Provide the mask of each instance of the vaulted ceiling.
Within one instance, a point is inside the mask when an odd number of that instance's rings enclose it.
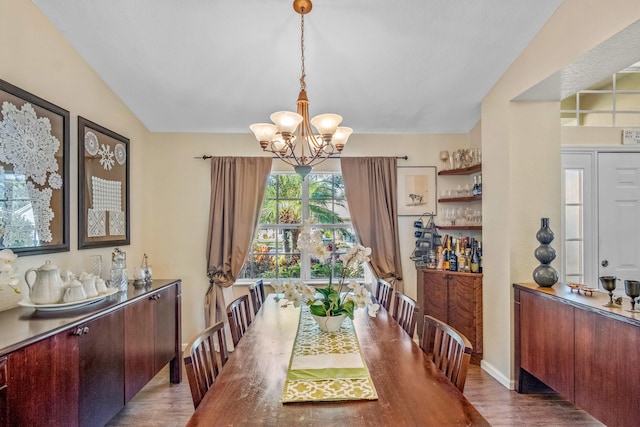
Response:
[[[294,110],[300,84],[300,16],[292,8],[292,0],[92,0],[32,0],[47,17],[151,132],[247,132],[250,123],[267,121],[272,111]],[[344,116],[343,125],[351,127],[358,133],[466,133],[479,121],[481,100],[559,6],[563,0],[525,0],[315,0],[312,12],[305,16],[306,78],[311,116],[329,111]]]

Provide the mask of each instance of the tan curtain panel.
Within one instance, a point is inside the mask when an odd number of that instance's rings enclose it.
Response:
[[[205,317],[207,327],[221,320],[227,321],[226,306],[223,289],[232,285],[240,272],[251,244],[259,218],[260,211],[272,162],[271,157],[212,157],[211,162],[211,192],[207,252],[206,256],[208,261],[207,274],[211,282],[205,297]]]
[[[391,283],[397,291],[404,292],[402,274],[397,216],[397,161],[395,157],[370,157],[366,158],[342,157],[341,164],[346,196],[354,227],[361,244],[372,249],[370,266],[377,277]]]

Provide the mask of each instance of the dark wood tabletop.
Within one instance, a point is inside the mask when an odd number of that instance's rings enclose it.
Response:
[[[489,424],[456,387],[441,374],[413,340],[406,334],[389,313],[381,309],[376,318],[370,318],[364,310],[357,310],[354,322],[362,352],[378,394],[378,400],[298,403],[282,403],[282,391],[297,329],[299,310],[289,305],[283,308],[270,295],[227,363],[215,383],[205,396],[187,425],[192,426],[308,426],[346,425],[405,426],[489,426]]]

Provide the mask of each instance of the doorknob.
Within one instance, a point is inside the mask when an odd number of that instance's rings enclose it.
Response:
[[[601,264],[603,267],[607,267],[609,263],[608,264],[608,260],[603,260],[601,263]]]

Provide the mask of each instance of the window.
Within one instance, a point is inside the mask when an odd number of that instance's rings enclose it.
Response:
[[[631,127],[640,126],[640,63],[637,63],[565,99],[561,103],[561,123],[565,126],[627,126]]]
[[[330,276],[339,277],[343,271],[339,257],[355,244],[356,240],[344,191],[344,184],[340,173],[310,173],[304,181],[297,174],[273,174],[269,176],[256,234],[239,278],[244,279],[267,278],[294,278],[328,280]],[[306,219],[310,219],[316,229],[322,232],[323,240],[330,249],[332,254],[328,261],[322,262],[299,249],[297,243],[301,227]],[[358,266],[358,270],[349,275],[359,277],[363,276],[362,266]]]
[[[594,223],[594,202],[595,176],[593,171],[594,157],[592,153],[564,152],[562,156],[563,174],[563,242],[562,246],[563,254],[563,281],[582,284],[593,283],[597,274],[594,264],[598,256],[594,253],[597,247],[594,243],[596,239]]]

